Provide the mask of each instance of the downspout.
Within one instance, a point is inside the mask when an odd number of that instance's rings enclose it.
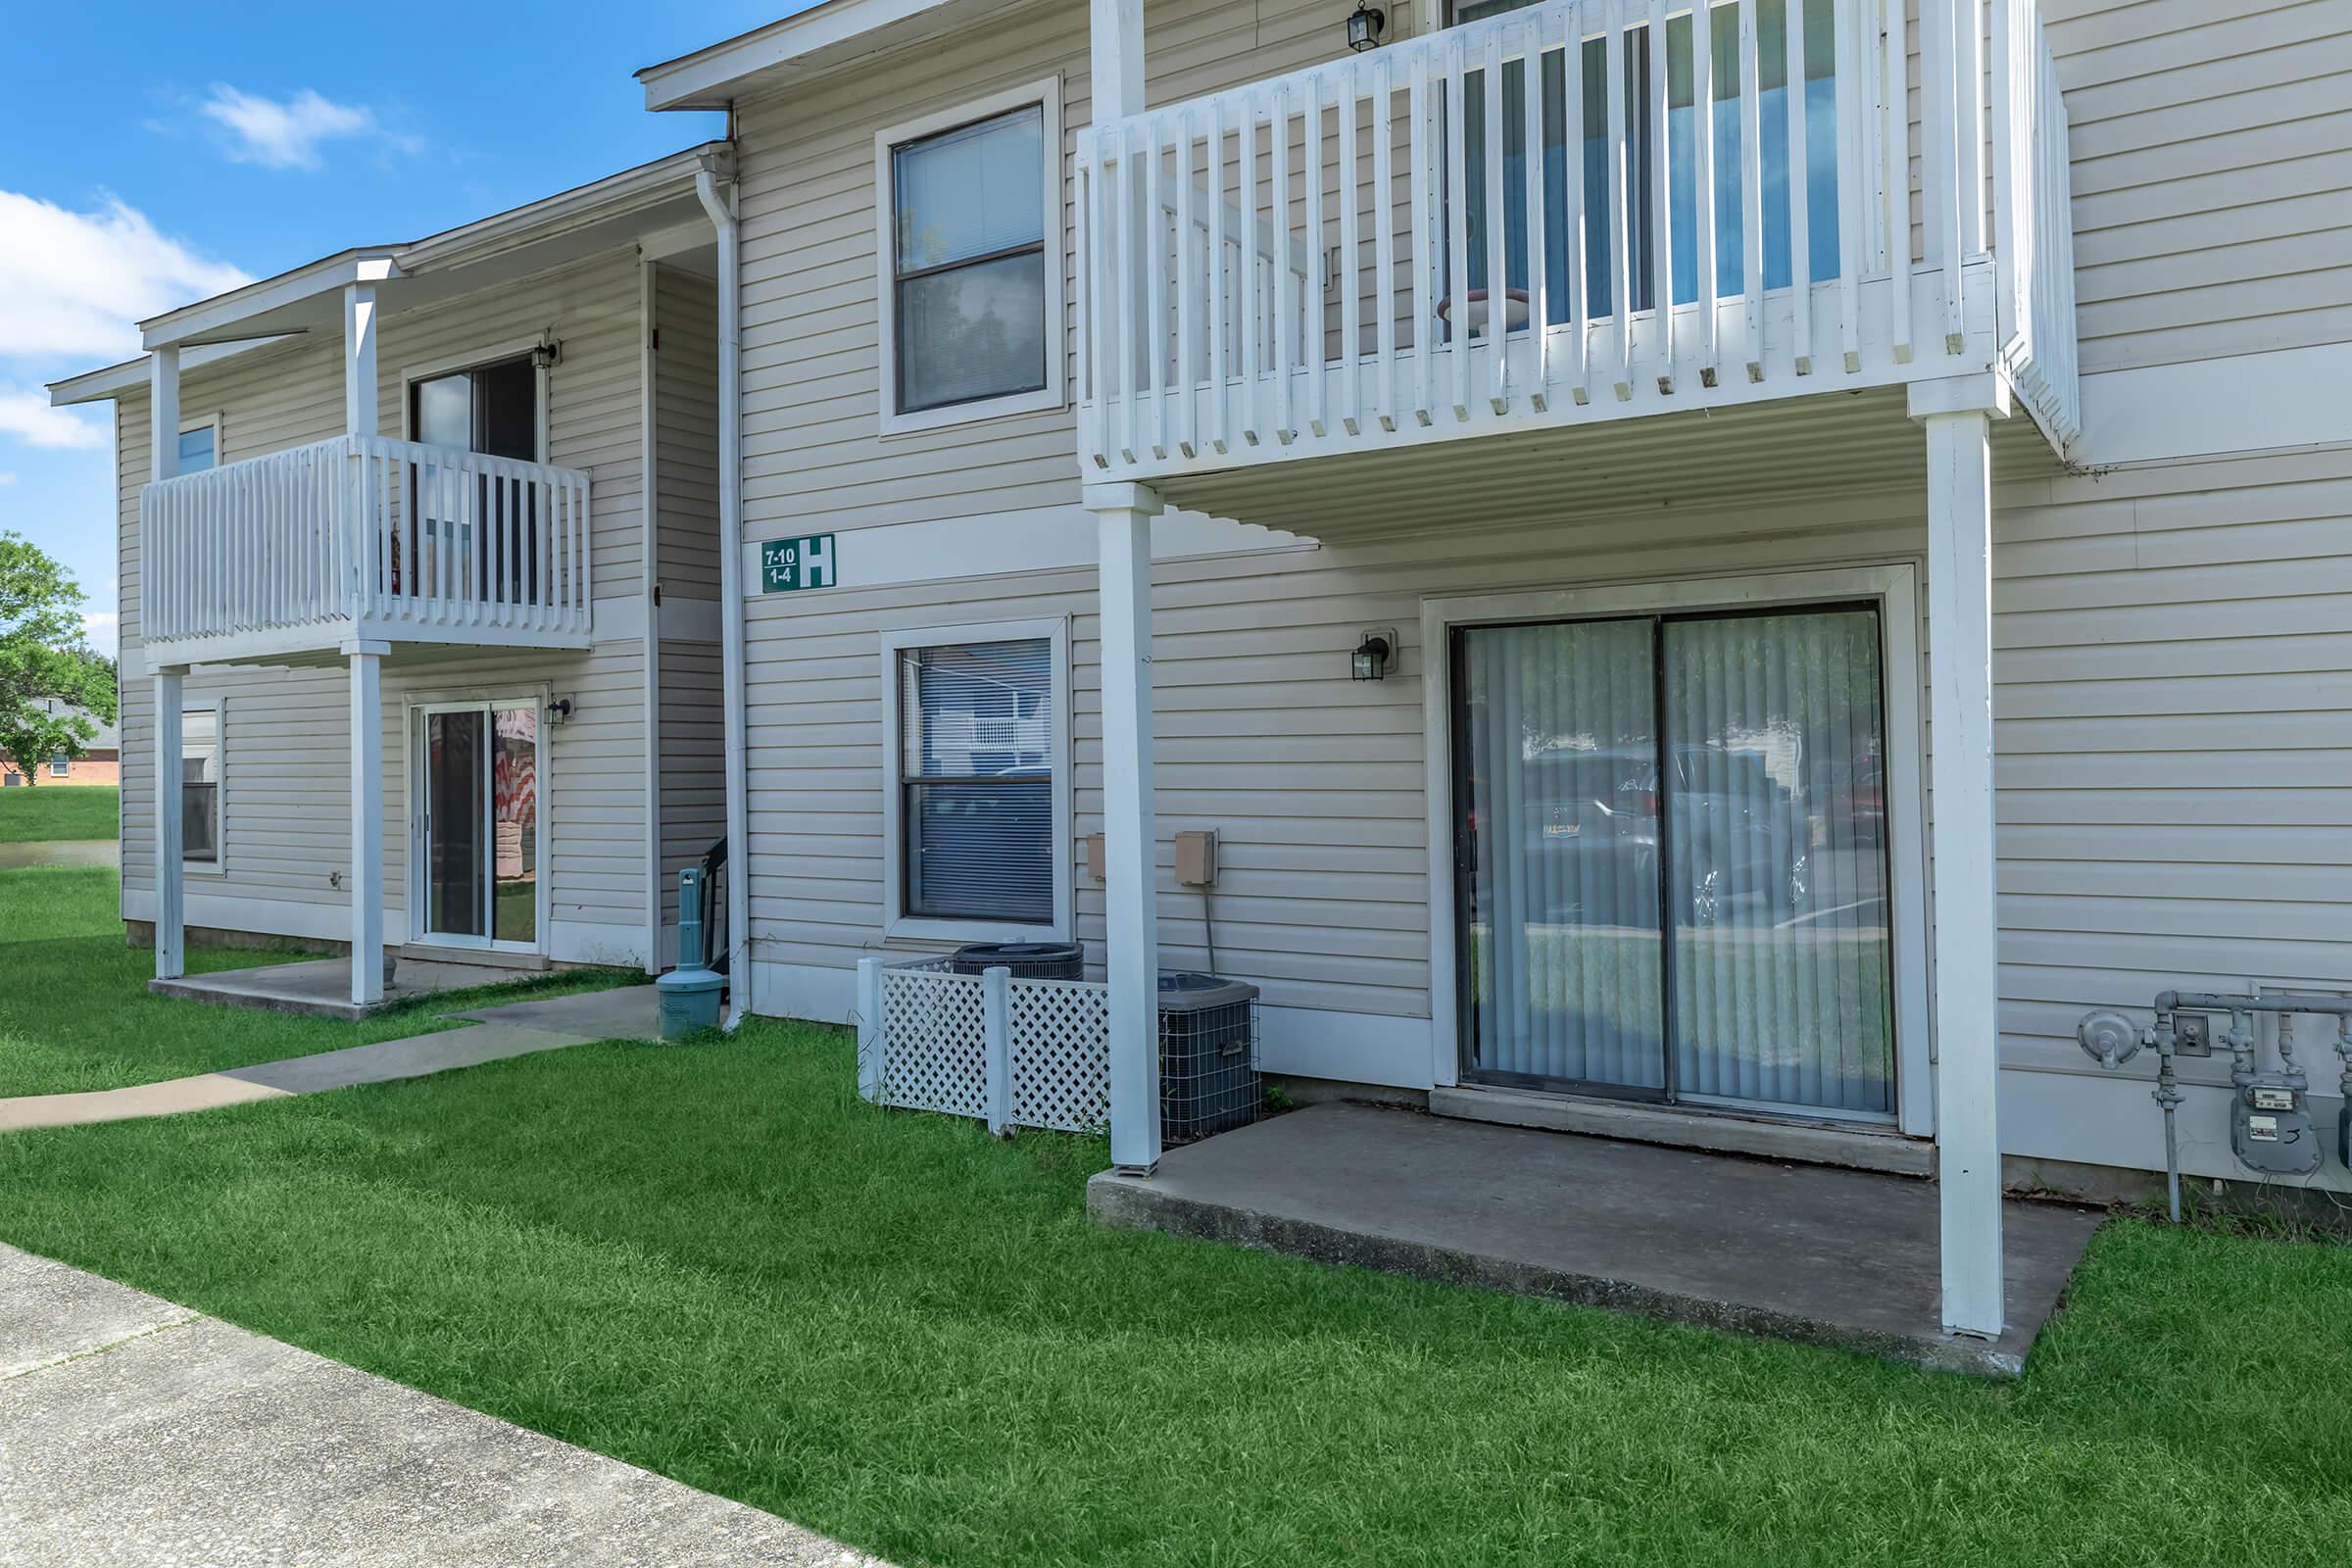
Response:
[[[740,382],[740,301],[738,232],[731,177],[722,193],[713,166],[717,159],[707,155],[696,176],[696,193],[714,225],[717,257],[719,493],[718,536],[722,612],[722,683],[725,809],[728,861],[726,870],[727,933],[729,947],[728,1006],[722,1027],[733,1032],[749,1012],[753,978],[749,954],[750,835],[748,821],[745,692],[745,613],[742,581],[742,492]]]

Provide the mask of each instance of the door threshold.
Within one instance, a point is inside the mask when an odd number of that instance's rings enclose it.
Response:
[[[546,955],[459,946],[440,946],[429,944],[406,944],[394,950],[397,957],[422,962],[444,962],[529,972],[544,972],[553,968],[552,961]]]
[[[1465,1119],[1734,1153],[1773,1159],[1923,1177],[1935,1174],[1935,1145],[1892,1132],[1763,1119],[1722,1111],[1653,1105],[1475,1085],[1432,1089],[1429,1103],[1432,1113]]]

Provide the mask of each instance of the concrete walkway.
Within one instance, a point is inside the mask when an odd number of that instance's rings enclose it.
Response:
[[[360,1568],[517,1568],[524,1564],[682,1568],[886,1568],[877,1560],[781,1519],[407,1388],[47,1259],[0,1246],[0,1565],[33,1565]]]
[[[652,986],[625,987],[500,1005],[455,1014],[471,1026],[158,1083],[93,1092],[0,1099],[0,1133],[181,1113],[255,1101],[419,1076],[517,1055],[609,1039],[650,1039],[656,1036],[657,994]]]

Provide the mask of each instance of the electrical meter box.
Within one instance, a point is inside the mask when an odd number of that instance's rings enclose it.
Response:
[[[2257,1074],[2240,1088],[2233,1109],[2231,1140],[2233,1152],[2240,1163],[2261,1174],[2307,1175],[2317,1170],[2325,1158],[2323,1149],[2307,1108],[2302,1088],[2282,1073]]]

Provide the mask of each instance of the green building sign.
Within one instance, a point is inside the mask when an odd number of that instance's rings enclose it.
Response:
[[[762,591],[767,593],[786,592],[811,588],[836,587],[835,535],[829,534],[764,541],[761,546]]]

